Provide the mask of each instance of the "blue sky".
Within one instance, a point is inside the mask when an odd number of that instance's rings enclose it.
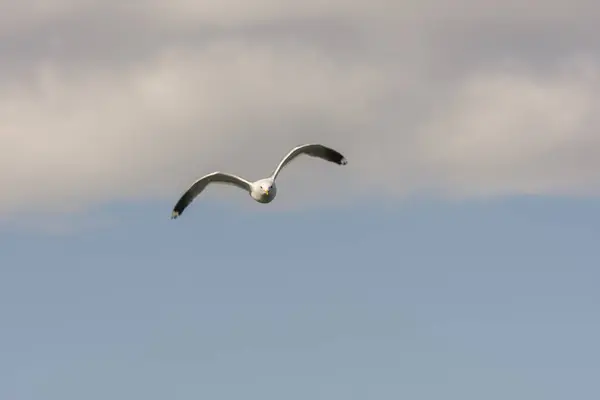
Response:
[[[420,399],[591,399],[600,394],[597,382],[600,333],[597,242],[600,213],[599,201],[536,197],[454,202],[413,201],[390,207],[370,201],[349,208],[286,212],[244,209],[199,199],[180,220],[168,220],[170,203],[116,205],[101,211],[119,217],[116,225],[73,234],[55,235],[2,231],[0,296],[0,375],[6,379],[0,387],[0,397],[15,400],[164,398],[267,399],[341,398]]]

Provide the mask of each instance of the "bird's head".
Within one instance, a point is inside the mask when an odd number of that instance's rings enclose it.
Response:
[[[273,182],[267,181],[265,181],[260,184],[261,191],[262,190],[267,196],[272,192],[273,188]]]

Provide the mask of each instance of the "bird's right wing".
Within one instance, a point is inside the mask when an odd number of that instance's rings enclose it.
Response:
[[[291,149],[282,159],[272,174],[272,179],[276,179],[278,175],[284,167],[297,157],[303,154],[313,157],[318,158],[340,165],[347,165],[347,160],[343,155],[337,151],[329,147],[319,144],[304,144]]]
[[[234,175],[221,172],[214,172],[203,177],[194,182],[189,188],[181,197],[173,209],[171,218],[174,219],[180,216],[183,212],[205,188],[210,183],[221,183],[233,185],[249,192],[251,191],[251,183],[244,179]]]

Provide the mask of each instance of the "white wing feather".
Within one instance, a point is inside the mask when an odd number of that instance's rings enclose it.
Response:
[[[318,158],[341,165],[346,165],[348,160],[340,153],[333,149],[320,144],[305,144],[296,147],[289,151],[279,164],[272,174],[271,178],[275,180],[278,175],[287,164],[300,155],[304,154],[309,156]]]
[[[186,192],[180,198],[173,209],[171,218],[175,219],[180,216],[183,212],[206,187],[209,183],[220,183],[233,185],[249,192],[251,191],[251,183],[248,181],[238,176],[217,171],[202,177],[192,184]]]

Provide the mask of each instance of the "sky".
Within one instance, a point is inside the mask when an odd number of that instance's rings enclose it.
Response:
[[[130,399],[368,399],[531,400],[596,399],[600,394],[599,295],[596,289],[600,251],[595,247],[600,229],[600,120],[599,2],[581,0],[515,1],[362,1],[187,0],[119,2],[112,0],[12,0],[0,17],[0,246],[0,398],[13,400]],[[269,206],[256,203],[238,188],[211,185],[178,220],[169,220],[174,202],[195,178],[219,169],[253,180],[267,175],[291,147],[312,141],[338,149],[349,161],[342,167],[304,156],[289,164],[279,176],[277,198]]]

